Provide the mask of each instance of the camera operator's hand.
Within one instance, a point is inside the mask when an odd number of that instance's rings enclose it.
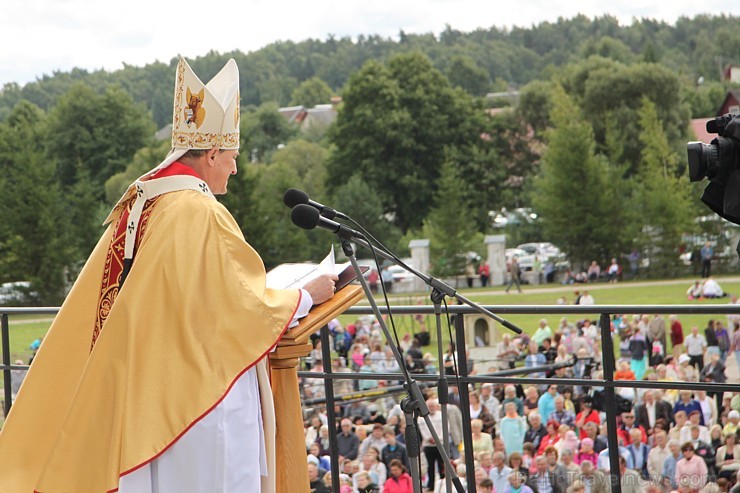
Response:
[[[333,297],[335,292],[335,284],[338,279],[338,276],[331,274],[325,274],[309,282],[303,287],[309,294],[312,298],[314,306],[325,302]]]

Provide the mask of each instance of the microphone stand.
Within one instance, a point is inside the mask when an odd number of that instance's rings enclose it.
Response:
[[[419,417],[424,419],[445,467],[447,484],[454,483],[457,493],[464,493],[465,490],[452,465],[447,451],[449,446],[448,437],[443,444],[438,436],[429,416],[430,412],[418,384],[411,376],[399,349],[390,333],[354,254],[354,250],[350,242],[351,235],[339,229],[336,233],[340,240],[344,254],[349,258],[352,265],[381,328],[403,375],[406,389],[409,395],[402,400],[401,407],[404,413],[406,424],[406,443],[414,486],[414,493],[421,493],[421,473],[418,468],[418,459],[420,451],[420,444],[418,428],[416,422]],[[442,418],[444,432],[446,421],[445,412]],[[449,485],[446,492],[452,492]],[[440,391],[440,402],[443,395]]]

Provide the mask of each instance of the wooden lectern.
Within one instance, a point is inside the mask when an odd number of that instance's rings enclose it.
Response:
[[[336,293],[332,299],[312,309],[308,316],[300,320],[299,325],[286,333],[278,344],[276,350],[270,354],[271,380],[275,407],[276,431],[277,493],[301,493],[310,491],[307,469],[303,421],[297,375],[299,358],[308,355],[312,349],[309,339],[312,334],[365,296],[360,285],[348,285]]]

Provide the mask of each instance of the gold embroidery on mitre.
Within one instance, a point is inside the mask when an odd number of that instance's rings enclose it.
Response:
[[[205,95],[205,89],[201,89],[197,94],[193,93],[188,86],[186,93],[187,95],[187,106],[184,110],[185,122],[188,126],[192,123],[195,123],[196,128],[200,128],[205,118],[206,110],[202,106]]]

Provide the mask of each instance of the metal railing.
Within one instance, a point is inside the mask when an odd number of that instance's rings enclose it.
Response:
[[[498,315],[598,315],[602,349],[602,360],[603,379],[593,379],[515,377],[495,374],[468,376],[464,316],[455,316],[455,341],[457,349],[458,375],[450,378],[457,385],[464,388],[471,384],[493,383],[498,384],[512,383],[541,385],[545,381],[550,384],[590,387],[603,387],[604,391],[608,446],[610,451],[618,450],[617,433],[617,410],[615,388],[701,390],[711,393],[724,392],[740,392],[740,382],[730,382],[723,384],[700,382],[614,381],[615,357],[610,327],[612,314],[740,315],[740,305],[610,305],[576,306],[527,305],[485,306]],[[327,326],[321,330],[323,372],[299,372],[299,376],[306,378],[323,379],[329,425],[330,448],[337,451],[337,435],[335,406],[338,402],[333,393],[333,381],[339,379],[362,380],[398,380],[401,373],[332,373],[330,335]],[[12,404],[11,370],[28,369],[26,365],[11,365],[9,316],[14,315],[52,315],[58,313],[58,307],[38,307],[33,308],[0,308],[0,341],[2,345],[2,362],[0,369],[3,373],[4,389],[4,407],[6,416]],[[468,392],[459,392],[463,422],[463,441],[466,464],[472,465],[474,461]],[[392,306],[393,315],[434,314],[433,306]],[[610,477],[612,492],[620,493],[618,453],[610,453]],[[332,479],[338,492],[339,468],[337,456],[333,454],[331,459]],[[447,308],[450,314],[469,314],[477,312],[465,306],[452,305]],[[476,493],[474,467],[467,467],[468,492]],[[355,306],[345,313],[357,315],[372,315],[372,308]],[[413,378],[421,382],[435,382],[438,375],[412,374]],[[381,313],[387,313],[387,308],[381,307]]]
[[[612,493],[621,493],[619,458],[617,433],[617,405],[615,388],[701,390],[711,393],[724,392],[740,392],[740,381],[723,384],[700,382],[663,382],[642,380],[636,381],[614,380],[615,360],[611,328],[611,316],[618,314],[740,315],[740,305],[703,305],[604,305],[582,306],[522,305],[484,306],[489,310],[499,315],[598,315],[601,344],[603,379],[592,379],[516,377],[497,373],[478,376],[468,376],[464,316],[455,317],[455,341],[458,365],[458,375],[450,378],[453,384],[467,390],[469,384],[528,384],[542,385],[544,381],[549,384],[603,388],[610,464],[610,483]],[[336,373],[332,371],[329,327],[324,327],[321,332],[323,372],[299,372],[299,377],[324,380],[330,447],[333,452],[337,450],[337,421],[335,406],[338,402],[334,395],[333,380],[398,380],[401,373]],[[463,425],[463,439],[468,493],[476,493],[472,437],[469,394],[462,390],[459,394]],[[434,314],[433,306],[391,306],[393,315]],[[331,454],[332,491],[338,491],[339,464],[336,454]],[[466,306],[452,305],[447,308],[450,314],[474,314],[478,312]],[[359,315],[372,315],[372,308],[354,306],[345,313]],[[422,382],[435,382],[439,375],[413,374],[412,378]],[[387,307],[380,307],[383,314],[388,312]]]

